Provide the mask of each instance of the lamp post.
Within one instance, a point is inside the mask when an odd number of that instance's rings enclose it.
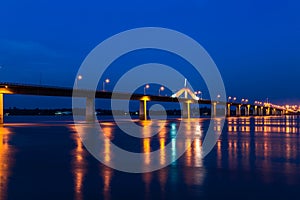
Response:
[[[82,75],[78,75],[76,78],[75,83],[75,88],[78,89],[78,82],[80,79],[81,81],[83,77],[82,76]]]
[[[221,96],[219,93],[217,96],[217,102],[218,104]]]
[[[202,92],[200,91],[195,91],[194,94],[196,95],[200,95],[200,99],[202,100]]]
[[[111,80],[107,78],[107,80],[106,78],[104,82],[103,80],[103,91],[105,91],[105,84],[108,84],[110,81]]]
[[[150,85],[148,84],[146,84],[144,88],[144,96],[146,93],[146,89],[150,88]]]
[[[162,90],[163,92],[165,88],[162,86],[159,88],[159,95],[160,97],[160,93]]]

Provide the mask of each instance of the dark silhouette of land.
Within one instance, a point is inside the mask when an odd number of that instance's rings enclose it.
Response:
[[[72,115],[72,109],[70,108],[63,108],[47,109],[43,109],[37,108],[33,109],[21,108],[14,107],[12,108],[4,109],[4,112],[6,116],[16,116],[20,115],[24,116],[29,115],[37,116],[41,115],[41,116],[62,115]],[[152,111],[153,114],[158,115],[162,115],[166,112],[168,116],[182,115],[181,114],[181,110],[177,109],[170,109],[172,110],[160,111],[161,110],[156,111]],[[116,110],[115,113],[119,115],[128,115],[126,114],[134,115],[138,115],[138,110],[134,110],[129,112],[127,112],[123,110]],[[96,114],[99,115],[112,115],[112,111],[111,110],[101,109],[96,109]],[[199,109],[200,115],[210,115],[211,112],[209,107],[204,107]],[[197,111],[195,108],[191,110],[191,113],[197,113]],[[83,114],[85,113],[85,109],[81,109],[81,110]]]

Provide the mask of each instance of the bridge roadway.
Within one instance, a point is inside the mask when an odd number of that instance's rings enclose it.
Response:
[[[183,114],[185,118],[190,118],[190,104],[198,104],[211,105],[211,116],[217,116],[217,105],[223,106],[227,116],[231,116],[231,106],[236,107],[236,112],[235,116],[242,116],[241,109],[243,106],[245,111],[243,114],[247,116],[250,115],[250,110],[252,107],[252,115],[272,115],[284,114],[286,110],[282,108],[273,108],[269,106],[261,106],[249,104],[244,104],[236,102],[223,102],[200,99],[199,100],[182,98],[177,98],[166,96],[145,95],[141,94],[133,94],[117,92],[101,91],[76,90],[76,92],[73,91],[73,88],[69,88],[48,86],[34,85],[30,85],[11,83],[0,83],[0,124],[3,123],[3,95],[6,94],[12,95],[13,94],[23,95],[46,96],[69,97],[75,96],[78,97],[86,98],[86,117],[88,121],[95,119],[94,114],[95,105],[94,102],[94,98],[107,99],[130,100],[135,100],[140,101],[140,107],[139,111],[140,119],[145,120],[147,119],[147,101],[183,103]]]

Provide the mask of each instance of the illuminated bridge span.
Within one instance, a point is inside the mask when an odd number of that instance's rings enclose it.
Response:
[[[86,120],[91,121],[95,120],[95,98],[110,99],[112,98],[122,100],[136,100],[140,101],[139,118],[146,121],[148,112],[147,107],[147,101],[160,102],[178,102],[183,104],[183,109],[182,113],[185,118],[190,118],[191,114],[190,109],[190,104],[194,104],[211,105],[211,117],[217,117],[217,106],[222,106],[227,117],[231,116],[232,112],[231,108],[235,106],[235,112],[234,116],[241,116],[242,114],[241,110],[244,110],[243,115],[246,116],[254,115],[252,116],[273,115],[281,115],[294,112],[285,108],[285,107],[268,104],[259,105],[255,104],[250,104],[246,102],[239,103],[237,102],[223,102],[201,99],[197,98],[186,86],[170,97],[166,96],[160,96],[150,95],[109,92],[110,91],[96,91],[78,90],[78,97],[86,98]],[[3,96],[16,94],[21,95],[52,96],[63,97],[72,97],[73,93],[73,88],[53,87],[48,86],[28,85],[9,83],[0,83],[0,124],[3,124],[4,113],[3,110]],[[188,99],[188,93],[192,97]],[[181,93],[185,96],[180,97]]]

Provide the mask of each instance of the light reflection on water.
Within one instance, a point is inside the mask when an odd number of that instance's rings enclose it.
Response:
[[[262,171],[264,175],[261,179],[261,181],[268,183],[275,181],[278,177],[274,176],[274,173],[282,173],[286,184],[299,184],[299,177],[291,175],[299,174],[298,168],[299,166],[300,146],[299,135],[299,118],[296,116],[287,116],[283,117],[272,117],[240,118],[228,118],[227,137],[221,137],[217,144],[218,167],[223,169],[222,160],[224,156],[228,163],[229,170],[236,170],[240,169],[252,171],[257,170]]]
[[[87,153],[84,148],[82,143],[79,137],[75,135],[74,134],[73,140],[75,140],[76,146],[76,147],[72,152],[72,158],[73,156],[72,165],[72,170],[74,178],[74,190],[75,194],[74,195],[76,200],[80,200],[83,199],[83,186],[84,178],[87,172],[87,162],[85,158]]]
[[[9,179],[11,176],[11,168],[13,167],[14,163],[14,158],[13,160],[14,155],[14,151],[13,147],[9,144],[9,140],[11,132],[9,128],[4,127],[0,125],[0,199],[5,199],[7,198],[8,184]]]
[[[290,184],[297,183],[297,179],[290,174],[297,174],[298,164],[289,162],[299,159],[299,139],[297,135],[299,127],[299,120],[291,115],[284,118],[261,117],[253,118],[229,118],[227,124],[227,132],[222,135],[226,135],[225,140],[222,136],[217,143],[215,149],[216,151],[217,167],[232,171],[241,169],[247,171],[255,170],[262,171],[265,175],[260,179],[264,182],[271,183],[274,181],[272,175],[276,172],[282,172],[286,177],[285,181]],[[181,143],[182,148],[188,148],[179,165],[183,163],[183,176],[184,182],[187,186],[191,186],[195,185],[202,186],[205,180],[206,172],[202,157],[201,146],[203,141],[203,137],[198,137],[194,140],[187,137],[183,145]],[[176,132],[176,124],[172,123],[167,125],[159,122],[151,122],[142,122],[141,125],[148,127],[143,134],[145,136],[142,140],[143,153],[146,153],[144,162],[145,166],[151,163],[150,153],[153,149],[151,147],[152,138],[146,136],[151,136],[151,126],[155,125],[160,126],[160,131],[154,140],[158,140],[160,152],[160,161],[163,165],[166,160],[165,146],[168,141],[172,143],[176,138],[174,132]],[[158,180],[160,185],[160,198],[164,198],[166,194],[165,189],[168,179],[169,172],[168,167],[157,171],[157,177],[153,177],[155,173],[146,173],[142,174],[142,178],[145,188],[145,199],[151,199],[151,185],[153,181]],[[101,123],[104,134],[107,138],[104,142],[104,158],[108,163],[111,157],[110,143],[116,133],[114,127],[114,123]],[[104,199],[111,199],[111,194],[110,185],[113,178],[113,171],[110,167],[102,167],[103,189]],[[79,191],[83,184],[78,182],[84,180],[84,169],[78,171],[74,170],[75,193]],[[200,125],[197,124],[195,130],[192,123],[185,123],[186,134],[191,134],[191,131],[198,131],[201,136],[203,131],[200,127],[205,126],[200,120]],[[75,158],[82,157],[82,146],[80,144],[78,135],[76,138],[77,147],[74,156]],[[220,119],[217,119],[214,124],[214,129],[217,134],[221,134]],[[75,159],[77,163],[74,163],[75,166],[82,165],[85,169],[82,159]],[[277,163],[273,161],[277,159],[284,159],[286,161]],[[174,145],[174,153],[176,156],[176,149]],[[81,195],[76,199],[82,199],[82,193]]]
[[[178,121],[173,120],[165,124],[160,121],[152,121],[141,122],[140,125],[147,127],[143,133],[143,137],[134,149],[141,152],[145,153],[143,165],[148,166],[151,162],[150,152],[160,148],[159,161],[161,165],[165,164],[170,157],[176,157],[179,148],[188,148],[184,155],[169,166],[155,172],[139,174],[129,174],[120,172],[105,166],[97,161],[87,152],[75,130],[73,124],[53,124],[48,127],[50,131],[57,131],[57,140],[61,140],[61,135],[66,134],[66,130],[61,128],[68,128],[73,145],[65,147],[59,146],[54,147],[70,153],[70,162],[65,161],[64,165],[70,166],[72,180],[67,181],[72,188],[72,195],[66,190],[65,196],[78,200],[90,198],[107,199],[115,199],[135,192],[135,197],[147,199],[160,198],[169,198],[172,194],[176,198],[187,197],[206,197],[207,194],[212,195],[210,191],[216,189],[221,193],[231,194],[227,182],[243,185],[251,185],[252,189],[258,184],[262,188],[275,184],[289,185],[285,190],[294,185],[300,185],[300,174],[299,170],[300,164],[299,118],[295,116],[287,116],[283,117],[254,117],[228,118],[222,134],[219,119],[214,120],[214,129],[217,135],[221,134],[212,152],[205,158],[201,159],[202,151],[201,146],[203,142],[204,133],[208,126],[208,120],[201,119],[198,124],[191,122],[184,123],[186,137],[176,145],[176,132],[178,128]],[[18,139],[18,130],[23,128],[19,125],[15,130],[16,124],[9,124],[5,127],[0,127],[0,199],[5,199],[10,193],[9,186],[14,184],[14,173],[18,174],[18,171],[14,171],[14,166],[18,164],[18,160],[15,160],[16,154],[23,151],[22,147],[18,146],[18,151],[15,151],[14,140]],[[100,122],[104,136],[102,155],[106,163],[112,162],[115,157],[111,149],[111,143],[124,139],[113,122]],[[151,137],[151,126],[158,126],[160,131],[156,136]],[[171,142],[172,149],[171,156],[167,154],[164,146]],[[47,127],[47,123],[42,123],[31,127],[45,131],[42,127]],[[52,173],[62,173],[51,167]],[[195,134],[194,140],[187,136]],[[51,185],[53,190],[58,189]],[[28,128],[28,123],[23,126]],[[35,156],[34,152],[29,156]],[[223,183],[217,180],[225,180]],[[32,148],[37,148],[33,144]],[[68,175],[63,178],[68,179]]]

